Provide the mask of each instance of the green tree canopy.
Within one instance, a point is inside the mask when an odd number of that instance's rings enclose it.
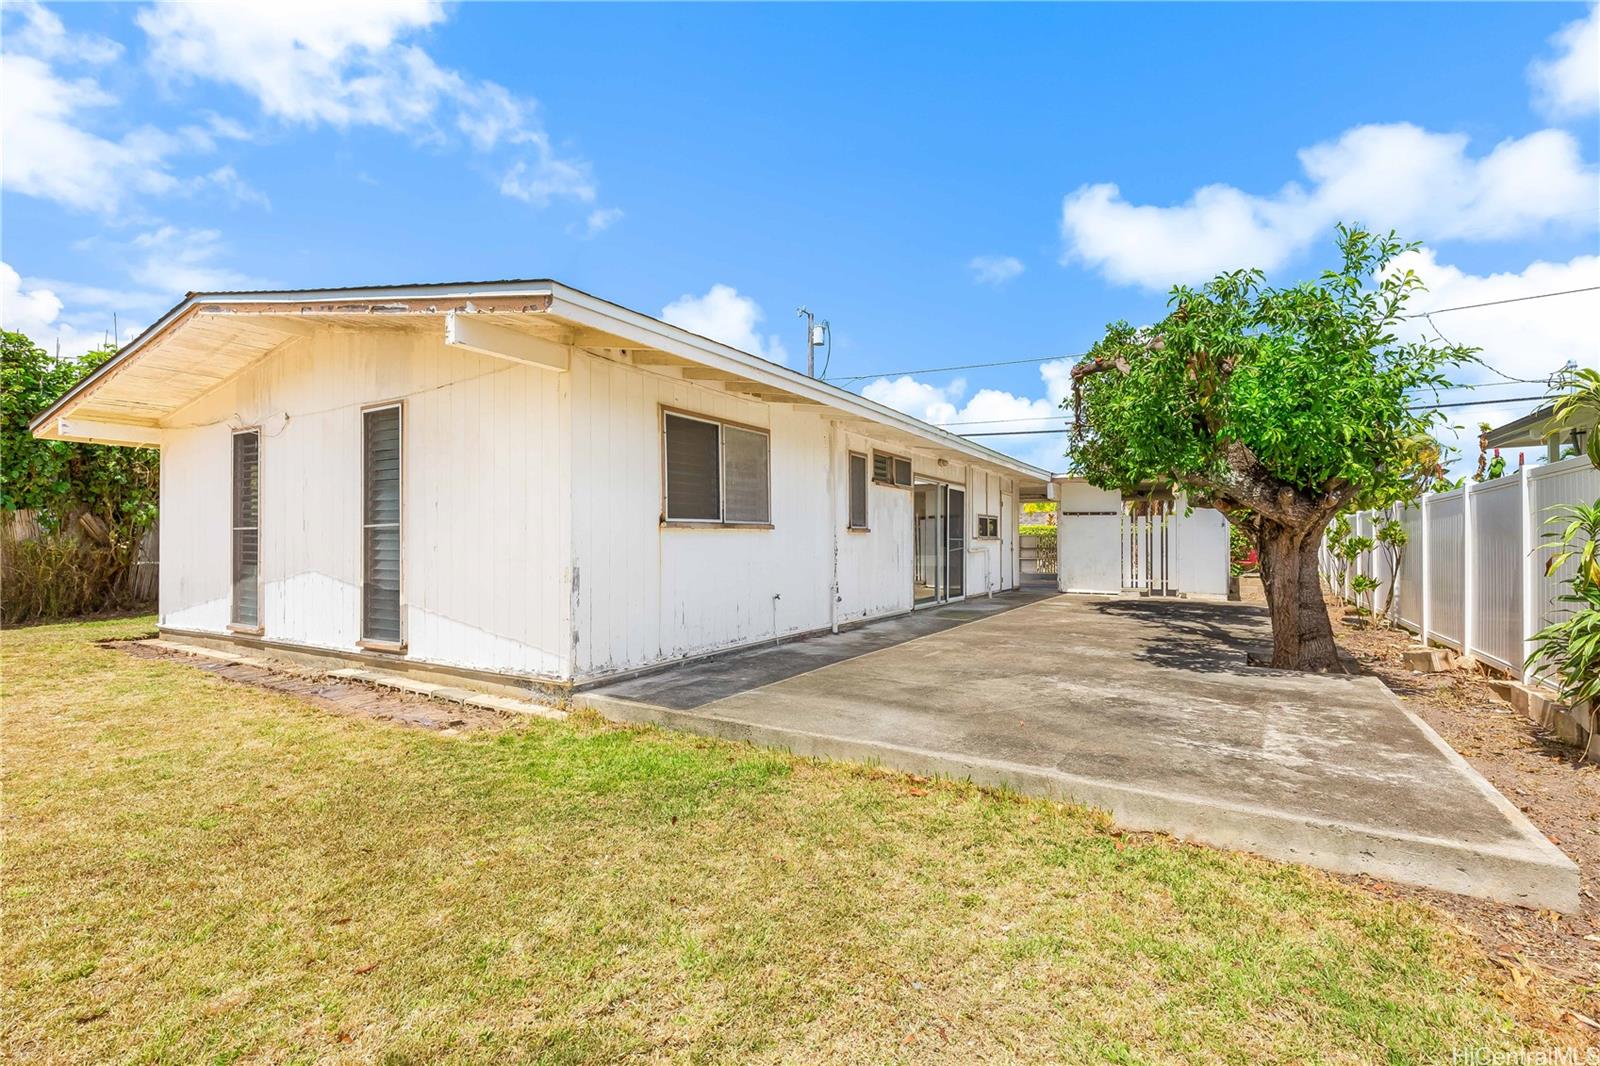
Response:
[[[35,439],[28,423],[75,383],[115,354],[115,346],[102,347],[77,358],[56,359],[21,333],[0,330],[0,510],[33,510],[46,526],[63,524],[75,513],[88,512],[104,521],[114,546],[127,549],[154,520],[157,506],[159,453],[153,449],[137,449]]]
[[[1445,370],[1471,358],[1471,348],[1399,337],[1407,301],[1422,288],[1422,278],[1391,266],[1398,254],[1416,246],[1342,225],[1337,233],[1341,264],[1312,281],[1285,288],[1270,287],[1259,269],[1222,274],[1201,288],[1174,287],[1166,317],[1146,328],[1115,322],[1073,370],[1075,430],[1072,468],[1102,488],[1174,487],[1188,493],[1193,501],[1217,507],[1258,545],[1274,631],[1273,665],[1305,669],[1334,669],[1337,658],[1317,576],[1316,552],[1328,520],[1348,506],[1373,507],[1412,497],[1439,471],[1439,450],[1428,434],[1440,415],[1419,405],[1447,382]]]

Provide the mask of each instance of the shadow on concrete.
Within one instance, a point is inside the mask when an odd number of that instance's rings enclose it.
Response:
[[[1218,603],[1157,597],[1135,599],[1117,599],[1094,604],[1095,613],[1138,624],[1138,645],[1129,651],[1134,659],[1154,666],[1207,673],[1259,676],[1264,668],[1248,664],[1248,653],[1272,650],[1270,625],[1266,610],[1233,603]]]

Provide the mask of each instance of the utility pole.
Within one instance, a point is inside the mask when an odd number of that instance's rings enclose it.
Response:
[[[803,305],[796,309],[797,317],[805,317],[807,324],[807,376],[816,377],[815,362],[815,350],[825,342],[831,344],[830,326],[827,320],[817,323],[812,313]]]

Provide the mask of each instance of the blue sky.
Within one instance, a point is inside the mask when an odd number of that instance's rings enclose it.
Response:
[[[249,7],[7,4],[0,249],[4,324],[71,350],[99,341],[115,319],[124,339],[188,290],[549,276],[798,366],[805,360],[799,303],[833,322],[832,376],[860,376],[850,387],[963,431],[1044,427],[1064,390],[1065,361],[883,378],[886,372],[1081,353],[1109,320],[1155,318],[1170,284],[1256,264],[1284,283],[1315,272],[1328,259],[1334,222],[1357,219],[1429,242],[1414,263],[1431,285],[1426,308],[1600,284],[1600,27],[1590,5],[739,6],[282,4]],[[1439,315],[1434,326],[1514,378],[1542,378],[1570,359],[1600,366],[1600,293]],[[1059,470],[1063,437],[1032,435],[987,442]],[[1541,386],[1500,382],[1449,399],[1532,396]],[[1530,406],[1503,402],[1456,418],[1502,420]]]

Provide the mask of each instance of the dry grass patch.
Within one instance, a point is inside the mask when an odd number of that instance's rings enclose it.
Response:
[[[149,622],[118,621],[5,633],[3,1055],[14,1060],[504,1060],[837,1060],[1296,1061],[1448,1058],[1452,1048],[1550,1045],[1538,1008],[1508,994],[1473,948],[1422,907],[1378,901],[1317,874],[1168,841],[1120,836],[1086,811],[851,767],[822,765],[736,745],[580,719],[453,738],[330,716],[285,695],[235,686],[179,663],[129,658],[91,641],[148,630]]]

